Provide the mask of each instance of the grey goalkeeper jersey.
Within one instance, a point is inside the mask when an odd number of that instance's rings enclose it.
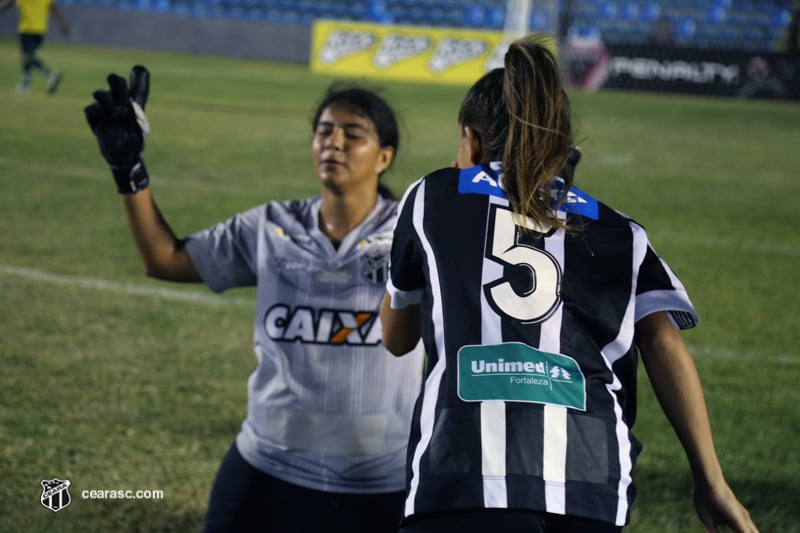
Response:
[[[358,493],[399,491],[404,488],[406,451],[413,406],[421,385],[423,358],[421,346],[410,356],[396,358],[383,348],[378,310],[385,288],[397,202],[381,198],[368,218],[346,236],[337,249],[319,229],[320,196],[298,201],[272,202],[254,208],[189,237],[186,246],[198,272],[215,293],[232,287],[257,286],[257,306],[254,324],[254,346],[257,366],[248,381],[248,413],[235,443],[243,457],[256,468],[291,483],[317,490]]]

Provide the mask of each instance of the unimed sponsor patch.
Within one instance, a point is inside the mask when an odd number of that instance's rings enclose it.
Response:
[[[586,396],[585,379],[578,363],[572,357],[542,351],[521,343],[504,343],[499,345],[465,346],[458,351],[458,394],[463,401],[482,401],[495,400],[549,404],[585,410]]]

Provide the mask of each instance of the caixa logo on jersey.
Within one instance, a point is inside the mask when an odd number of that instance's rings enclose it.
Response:
[[[299,342],[315,344],[350,345],[377,345],[381,339],[381,329],[377,313],[373,311],[358,312],[324,309],[315,314],[313,309],[306,307],[292,307],[282,304],[276,304],[267,311],[264,320],[264,325],[267,335],[272,339],[278,341]]]
[[[63,480],[54,478],[47,480],[41,480],[42,492],[40,499],[42,505],[54,512],[58,512],[71,504],[71,497],[68,489],[71,484],[70,480]]]

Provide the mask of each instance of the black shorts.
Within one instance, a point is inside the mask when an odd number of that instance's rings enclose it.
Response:
[[[622,528],[613,524],[589,519],[512,509],[475,509],[447,512],[415,515],[405,520],[399,531],[403,533],[484,533],[488,532],[523,533],[620,533]]]
[[[18,33],[20,48],[22,52],[27,55],[33,55],[37,49],[41,46],[44,41],[44,34]]]
[[[401,519],[405,492],[374,494],[353,494],[324,492],[298,486],[273,477],[255,468],[244,460],[234,444],[229,450],[222,462],[211,492],[204,532],[244,532],[251,531],[285,533],[322,533],[328,531],[354,533],[396,533]]]

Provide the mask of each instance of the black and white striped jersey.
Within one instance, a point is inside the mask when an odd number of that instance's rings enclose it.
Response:
[[[586,517],[623,525],[627,522],[636,490],[630,475],[641,447],[630,431],[636,415],[636,350],[634,344],[634,323],[651,312],[668,311],[677,328],[693,327],[698,318],[681,282],[651,247],[643,226],[573,187],[558,212],[572,229],[556,231],[513,216],[495,164],[461,170],[450,167],[428,175],[409,187],[401,203],[393,240],[388,288],[394,309],[421,303],[422,337],[429,359],[423,392],[416,405],[408,458],[408,492],[405,515],[462,508],[517,508]],[[519,224],[526,224],[532,231],[522,232]]]

